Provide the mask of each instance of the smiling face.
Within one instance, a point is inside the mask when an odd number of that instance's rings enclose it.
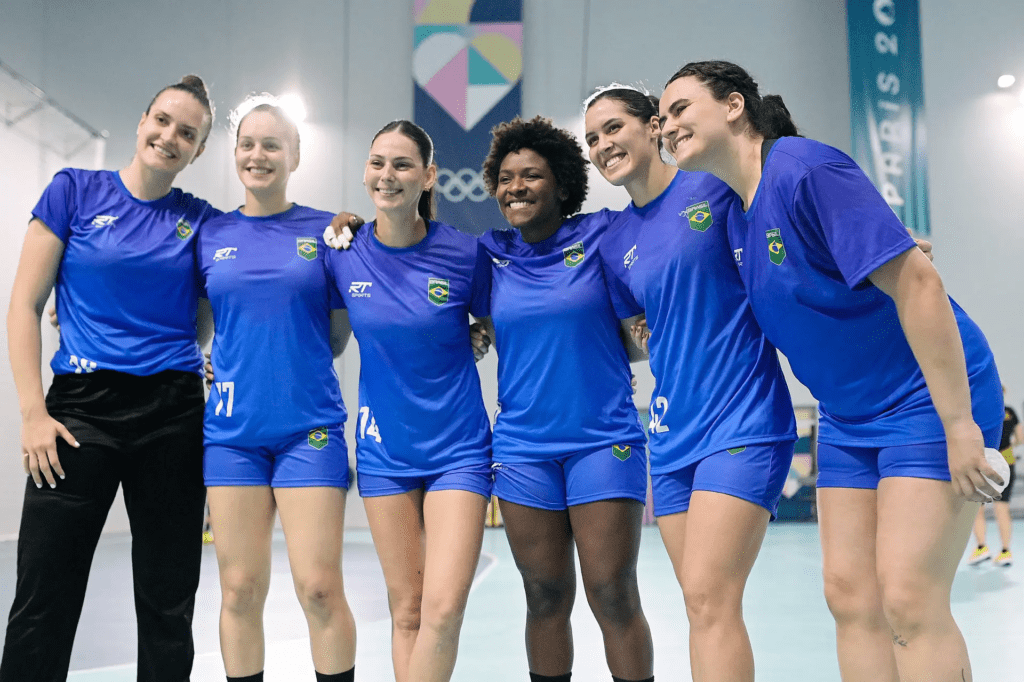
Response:
[[[290,124],[275,111],[256,109],[247,114],[239,124],[235,153],[236,172],[246,189],[252,192],[284,192],[291,173],[297,168],[299,161],[299,152],[296,133]]]
[[[737,92],[722,101],[715,100],[710,90],[694,76],[686,76],[670,82],[661,97],[660,112],[662,135],[666,150],[673,156],[679,168],[690,171],[705,170],[714,167],[714,160],[734,133],[731,127],[743,113],[742,98]]]
[[[657,123],[653,121],[642,121],[628,112],[624,103],[611,97],[605,97],[594,102],[585,113],[585,141],[588,147],[590,160],[606,180],[616,186],[621,186],[649,170],[651,163],[661,162],[657,143],[659,133]]]
[[[209,116],[204,106],[189,93],[176,89],[167,89],[158,95],[147,112],[142,115],[137,131],[136,156],[144,167],[160,173],[176,174],[182,170],[200,154],[203,148],[202,141],[210,125]]]
[[[427,167],[414,140],[396,130],[379,134],[372,144],[364,173],[364,187],[379,211],[415,211],[423,192],[430,189],[436,180],[437,168],[432,164]]]
[[[553,233],[562,222],[561,204],[565,198],[547,161],[543,156],[533,150],[525,148],[506,155],[499,166],[495,196],[502,213],[511,226],[528,233]]]

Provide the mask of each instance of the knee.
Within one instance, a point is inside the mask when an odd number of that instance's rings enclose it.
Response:
[[[394,629],[406,632],[417,632],[420,628],[421,622],[422,594],[418,592],[408,592],[400,594],[389,594],[389,608]]]
[[[735,618],[741,618],[742,587],[737,588],[714,581],[691,580],[684,581],[683,588],[684,600],[691,629],[706,629]]]
[[[267,594],[268,583],[262,577],[234,570],[223,573],[221,577],[222,599],[222,609],[237,615],[243,615],[261,611]]]
[[[904,639],[909,639],[919,632],[924,626],[935,606],[931,601],[927,590],[920,584],[904,579],[882,581],[881,590],[882,609],[889,626],[895,634]],[[948,612],[948,601],[944,610]]]
[[[312,615],[322,619],[329,619],[343,597],[342,579],[339,571],[319,570],[309,574],[296,577],[295,586],[297,596],[303,609],[308,615]]]
[[[878,600],[876,579],[873,573],[865,575],[854,575],[826,569],[823,574],[824,584],[824,593],[827,605],[835,620],[840,625],[869,620],[878,612]]]
[[[528,614],[531,618],[546,619],[561,617],[568,619],[575,596],[575,582],[573,578],[564,578],[547,579],[523,575]]]
[[[440,634],[442,638],[457,635],[461,628],[466,604],[466,596],[452,593],[439,595],[424,596],[421,608],[421,626]]]
[[[624,626],[633,621],[641,612],[638,587],[635,573],[631,572],[620,576],[616,576],[586,586],[587,598],[596,619],[603,625]]]

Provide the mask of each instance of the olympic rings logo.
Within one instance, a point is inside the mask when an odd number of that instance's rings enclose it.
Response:
[[[442,196],[448,200],[455,203],[468,199],[474,202],[482,202],[490,197],[480,172],[465,167],[455,172],[441,168],[438,173],[438,178],[435,186]]]

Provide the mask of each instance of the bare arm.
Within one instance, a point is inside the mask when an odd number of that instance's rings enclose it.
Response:
[[[970,390],[960,333],[940,277],[925,255],[918,249],[912,248],[884,264],[869,275],[870,281],[894,300],[903,330],[922,371],[934,404],[945,430],[953,489],[958,494],[973,501],[986,501],[999,495],[985,480],[983,475],[999,480],[998,476],[985,461],[983,437],[979,428],[973,421]]]
[[[348,311],[345,309],[336,309],[331,311],[330,316],[330,341],[333,357],[337,358],[343,353],[351,336],[352,330],[350,324]]]
[[[646,324],[645,314],[641,314],[621,320],[620,335],[627,352],[630,363],[641,361],[649,359],[648,342],[650,332]]]
[[[214,333],[214,324],[212,308],[209,300],[205,298],[199,298],[197,312],[197,339],[198,343],[201,348],[207,348],[211,341]]]
[[[9,353],[22,419],[22,454],[26,472],[31,474],[37,486],[41,487],[43,477],[51,487],[55,487],[54,471],[63,479],[64,473],[56,453],[56,439],[58,435],[77,448],[78,443],[62,424],[51,418],[46,408],[41,376],[41,337],[40,324],[45,304],[52,290],[64,250],[64,244],[41,220],[33,219],[29,224],[15,277],[7,320]]]

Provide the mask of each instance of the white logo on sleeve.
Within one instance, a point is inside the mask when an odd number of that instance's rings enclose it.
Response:
[[[350,282],[349,293],[352,297],[361,298],[367,298],[371,297],[369,290],[372,285],[372,282],[354,282]]]
[[[508,260],[503,260],[496,258],[492,258],[493,263],[498,267],[501,268],[507,267],[511,262]]]
[[[631,269],[632,265],[636,262],[637,258],[636,251],[637,247],[635,244],[625,255],[623,258],[623,262],[626,269]]]
[[[114,222],[119,218],[118,216],[102,215],[97,215],[92,221],[91,225],[96,228],[113,226]]]
[[[213,259],[216,262],[231,259],[236,259],[237,247],[224,247],[216,250]]]
[[[744,263],[742,262],[743,252],[743,248],[738,248],[733,251],[735,260],[738,266],[740,266]]]

